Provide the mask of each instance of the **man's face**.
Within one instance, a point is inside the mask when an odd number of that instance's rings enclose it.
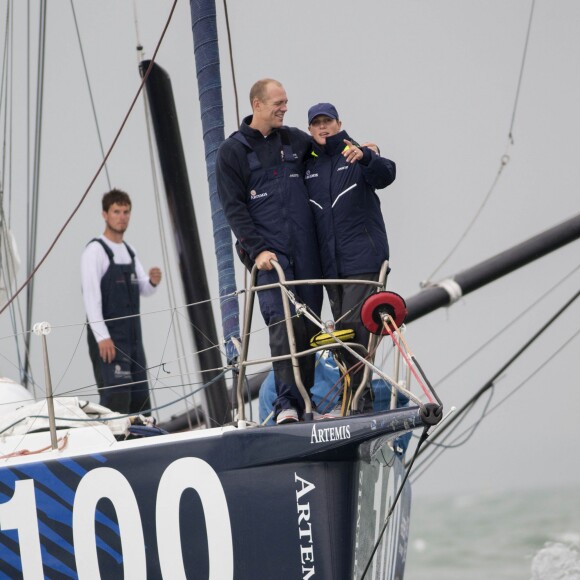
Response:
[[[287,106],[288,100],[284,88],[270,82],[267,88],[263,101],[256,100],[253,114],[255,119],[261,126],[266,128],[270,131],[283,126],[284,116],[287,110]]]
[[[116,233],[123,234],[126,230],[130,221],[131,209],[131,205],[121,205],[114,203],[109,208],[107,212],[103,211],[102,214],[108,229]]]
[[[312,121],[308,128],[312,136],[317,143],[322,146],[326,144],[326,138],[336,134],[341,130],[341,122],[325,115],[317,115]]]

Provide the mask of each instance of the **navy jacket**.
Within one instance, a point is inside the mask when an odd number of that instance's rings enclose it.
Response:
[[[324,148],[314,142],[312,154],[306,165],[305,179],[316,222],[324,278],[338,278],[379,271],[382,263],[390,257],[385,225],[381,210],[380,201],[374,189],[383,189],[394,181],[396,174],[395,163],[378,155],[368,148],[362,148],[363,158],[354,164],[348,163],[342,155],[345,146],[344,139],[352,140],[344,130],[327,139]]]
[[[294,268],[297,278],[321,278],[315,225],[304,180],[304,161],[311,148],[310,136],[295,128],[286,127],[273,131],[266,138],[258,131],[250,127],[251,117],[247,117],[241,124],[240,129],[223,142],[218,151],[216,162],[216,173],[218,194],[227,220],[236,238],[253,261],[261,251],[268,250],[286,256]]]

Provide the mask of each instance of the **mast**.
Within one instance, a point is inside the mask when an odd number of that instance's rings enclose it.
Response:
[[[434,285],[411,297],[406,300],[408,312],[406,323],[411,322],[441,307],[448,306],[452,304],[464,295],[476,290],[517,269],[563,246],[580,238],[580,213],[574,217],[480,263]]]
[[[217,30],[215,0],[191,0],[190,4],[194,50],[206,162],[211,208],[215,250],[217,263],[222,324],[228,362],[237,358],[237,350],[231,339],[239,337],[239,310],[234,269],[231,231],[218,198],[215,171],[215,162],[218,148],[224,139],[224,126],[219,53]]]
[[[194,208],[171,83],[169,76],[161,67],[154,63],[146,83],[147,96],[155,133],[160,164],[174,233],[185,297],[188,304],[197,304],[187,307],[200,366],[203,373],[204,382],[208,382],[219,374],[219,370],[223,365],[219,348],[214,348],[218,341],[203,256]],[[228,397],[225,381],[222,377],[205,390],[207,408],[206,426],[210,423],[222,425],[231,421],[231,407]],[[144,75],[151,61],[141,61],[140,72]]]

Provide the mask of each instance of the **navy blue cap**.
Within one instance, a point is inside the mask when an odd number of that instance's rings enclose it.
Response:
[[[322,115],[338,120],[339,118],[338,113],[336,109],[332,104],[328,103],[318,103],[310,108],[308,112],[308,124],[310,125],[315,117]]]

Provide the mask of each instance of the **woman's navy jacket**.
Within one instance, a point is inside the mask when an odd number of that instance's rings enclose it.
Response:
[[[312,155],[306,164],[305,180],[315,218],[324,278],[338,278],[379,271],[383,262],[390,257],[386,230],[379,199],[374,189],[383,189],[394,181],[396,174],[395,163],[378,155],[370,149],[363,147],[363,159],[352,164],[347,162],[342,154],[345,147],[344,139],[352,140],[344,130],[328,138],[324,148],[314,142]]]

